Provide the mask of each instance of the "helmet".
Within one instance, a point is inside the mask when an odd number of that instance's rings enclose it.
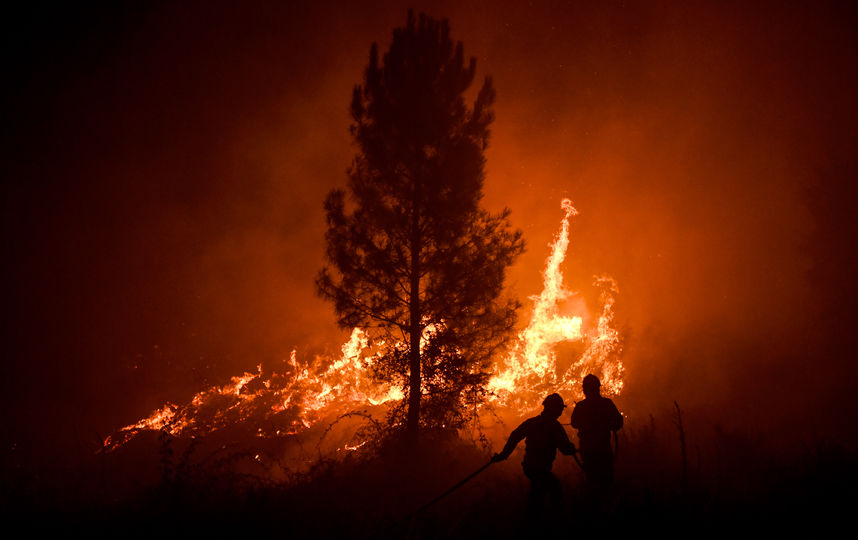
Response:
[[[553,393],[545,398],[543,402],[542,401],[543,406],[548,407],[558,407],[562,409],[566,407],[560,395],[556,393]]]

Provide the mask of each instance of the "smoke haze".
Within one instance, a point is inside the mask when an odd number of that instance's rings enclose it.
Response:
[[[594,274],[610,273],[620,284],[617,318],[626,336],[626,391],[619,401],[632,421],[675,401],[716,422],[769,433],[778,441],[796,433],[853,441],[856,408],[854,202],[858,71],[854,7],[807,5],[611,2],[567,3],[432,2],[414,4],[415,10],[450,19],[452,34],[477,61],[478,77],[492,75],[498,95],[487,164],[484,205],[491,210],[510,207],[512,223],[524,231],[528,251],[510,272],[510,289],[524,302],[541,289],[541,269],[561,215],[560,198],[570,196],[578,209],[565,270],[567,284],[595,306]],[[258,365],[282,361],[294,347],[303,355],[336,350],[348,334],[335,326],[332,307],[315,296],[312,279],[323,263],[323,197],[342,184],[352,156],[348,109],[352,86],[360,81],[372,41],[387,49],[393,28],[404,24],[407,5],[397,2],[309,4],[165,4],[125,9],[20,13],[8,22],[3,54],[11,68],[5,104],[4,167],[4,376],[6,445],[64,448],[70,441],[93,440],[158,408]]]

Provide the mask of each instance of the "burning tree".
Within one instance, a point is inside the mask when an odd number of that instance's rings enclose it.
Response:
[[[388,351],[376,365],[374,376],[402,385],[406,397],[402,408],[407,432],[415,438],[420,426],[454,425],[467,399],[476,399],[488,378],[491,359],[510,339],[518,303],[502,295],[506,270],[523,250],[522,232],[510,228],[507,209],[494,215],[481,208],[485,158],[495,92],[487,76],[470,109],[463,98],[477,71],[474,57],[465,65],[462,43],[451,42],[447,20],[438,21],[421,14],[417,20],[409,10],[406,26],[394,30],[392,44],[380,63],[376,44],[372,45],[363,83],[355,87],[351,104],[352,132],[358,151],[348,172],[348,192],[337,188],[326,197],[328,265],[320,271],[316,283],[319,294],[334,303],[339,325],[346,327],[362,326],[377,341],[387,343]]]

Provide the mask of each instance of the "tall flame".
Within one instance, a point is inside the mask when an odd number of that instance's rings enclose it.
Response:
[[[609,276],[596,277],[595,285],[601,289],[601,301],[603,305],[596,328],[589,331],[582,330],[583,316],[564,316],[559,313],[559,304],[576,294],[564,286],[561,268],[569,245],[570,219],[578,214],[570,199],[562,199],[561,204],[564,214],[560,229],[555,237],[543,274],[543,291],[530,299],[534,301],[533,313],[529,325],[520,333],[514,348],[499,368],[498,373],[489,380],[489,389],[495,393],[497,404],[514,408],[522,412],[536,408],[547,393],[563,392],[581,395],[577,386],[586,373],[598,372],[604,389],[612,395],[621,392],[623,366],[619,358],[622,346],[619,332],[614,327],[614,295],[618,293],[616,282]],[[561,342],[582,342],[588,346],[583,354],[564,369],[558,364],[555,346]]]

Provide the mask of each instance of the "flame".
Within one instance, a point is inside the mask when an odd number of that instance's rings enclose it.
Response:
[[[269,433],[261,428],[256,429],[259,436],[293,434],[310,427],[322,417],[344,412],[357,406],[382,405],[390,401],[401,400],[404,395],[401,388],[373,381],[366,373],[376,356],[364,354],[368,344],[367,336],[360,328],[354,328],[349,339],[342,347],[342,356],[335,360],[317,358],[317,365],[327,364],[327,368],[315,370],[311,365],[298,363],[296,350],[292,351],[283,371],[264,377],[261,363],[255,373],[247,372],[222,386],[216,386],[195,394],[188,404],[182,407],[169,403],[138,422],[121,428],[118,433],[105,439],[104,448],[111,449],[121,446],[143,430],[163,430],[173,435],[209,433],[230,423],[256,418],[260,420],[282,420],[286,427]]]
[[[548,393],[559,392],[581,396],[580,382],[584,375],[596,371],[606,393],[616,395],[621,391],[623,366],[619,358],[622,348],[620,334],[614,326],[614,297],[618,292],[617,283],[609,276],[597,276],[594,285],[601,289],[602,310],[595,329],[588,331],[582,330],[583,316],[564,316],[559,313],[560,303],[577,295],[565,287],[561,269],[569,244],[570,219],[579,214],[570,199],[562,199],[561,207],[565,212],[560,229],[555,237],[543,274],[543,290],[538,296],[530,297],[534,302],[533,313],[529,324],[520,334],[510,354],[500,366],[495,376],[490,379],[488,388],[495,394],[495,404],[514,408],[523,413],[536,408]],[[562,342],[583,342],[588,346],[581,356],[564,369],[558,364],[555,346]]]
[[[313,362],[300,362],[294,349],[279,370],[264,375],[261,363],[255,370],[233,378],[226,384],[198,392],[184,407],[169,403],[137,422],[124,427],[104,441],[105,450],[113,450],[143,431],[163,430],[173,435],[210,433],[229,424],[257,420],[257,425],[276,426],[255,428],[257,436],[297,434],[310,428],[320,420],[368,406],[381,406],[404,399],[403,387],[376,381],[369,370],[387,346],[382,342],[372,343],[363,329],[355,328],[336,359],[317,356]],[[610,276],[596,276],[594,284],[600,291],[601,310],[594,328],[584,328],[585,313],[568,316],[560,313],[560,305],[578,295],[565,287],[561,270],[569,244],[570,219],[579,213],[568,198],[560,203],[564,214],[543,271],[543,289],[539,295],[531,297],[533,309],[529,324],[519,334],[509,354],[498,362],[496,374],[489,379],[490,403],[494,408],[507,409],[519,416],[538,407],[545,395],[554,392],[580,397],[580,381],[588,372],[598,375],[607,395],[618,395],[623,387],[622,338],[614,323],[614,305],[619,286]],[[563,342],[578,343],[586,347],[579,357],[569,362],[558,362],[555,346]],[[438,328],[430,323],[421,338],[420,350]],[[337,451],[354,451],[365,445],[365,441],[342,445]]]

